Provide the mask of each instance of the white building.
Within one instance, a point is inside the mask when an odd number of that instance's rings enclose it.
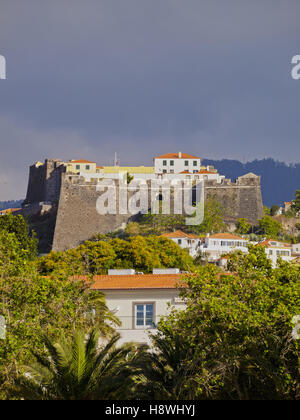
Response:
[[[282,260],[287,261],[289,262],[293,260],[294,256],[292,256],[292,248],[291,244],[283,243],[275,240],[269,239],[263,241],[258,243],[258,245],[266,247],[265,248],[265,250],[268,257],[272,262],[273,267],[276,267],[277,263],[277,259],[280,257]]]
[[[87,182],[92,181],[106,179],[120,179],[120,174],[125,180],[128,172],[134,179],[153,180],[157,179],[162,180],[205,180],[215,180],[220,184],[226,176],[219,175],[218,171],[211,166],[201,167],[201,158],[180,152],[178,153],[170,153],[160,156],[154,158],[154,166],[149,167],[143,166],[97,166],[96,162],[90,161],[83,159],[74,160],[64,163],[69,174],[75,174],[83,176]]]
[[[188,250],[189,254],[193,257],[195,257],[198,253],[200,248],[201,242],[201,240],[199,236],[192,234],[187,234],[180,230],[176,230],[178,231],[163,234],[160,236],[168,238],[172,240],[182,248]]]
[[[154,158],[154,165],[156,174],[169,173],[173,173],[178,174],[184,171],[187,171],[193,173],[200,171],[201,167],[201,159],[198,157],[190,155],[185,153],[180,152],[178,153],[168,153]]]
[[[90,173],[88,174],[96,173],[97,169],[97,165],[96,162],[90,161],[84,159],[80,159],[78,160],[71,160],[67,163],[66,164],[67,170],[68,172],[77,173]]]
[[[232,252],[236,250],[239,250],[245,253],[248,253],[248,240],[247,240],[240,236],[234,235],[230,233],[218,233],[211,235],[207,234],[204,243],[200,246],[200,250],[203,254],[207,255],[209,261],[214,262],[220,259],[221,256]]]
[[[181,310],[185,308],[185,304],[179,296],[180,291],[177,287],[181,282],[181,275],[177,269],[159,269],[157,274],[137,274],[132,270],[132,274],[128,274],[128,270],[124,270],[124,274],[120,274],[120,269],[117,275],[99,275],[94,277],[94,283],[91,287],[92,290],[99,290],[105,294],[106,302],[108,307],[120,320],[122,324],[117,330],[121,335],[120,344],[133,341],[133,342],[150,344],[148,332],[155,333],[156,329],[156,325],[162,317],[168,315],[171,309],[175,307]]]

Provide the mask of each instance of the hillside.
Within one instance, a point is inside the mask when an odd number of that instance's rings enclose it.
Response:
[[[237,160],[227,160],[229,159],[219,160],[203,159],[203,165],[213,165],[220,173],[233,180],[240,176],[250,172],[252,172],[262,177],[262,191],[263,201],[265,205],[270,206],[274,204],[281,204],[285,201],[290,201],[294,198],[296,189],[300,189],[300,163],[293,165],[288,165],[283,162],[279,162],[269,158],[268,159],[256,160],[244,164]]]
[[[10,208],[20,208],[22,203],[25,200],[11,200],[7,201],[0,201],[0,210],[4,210]]]

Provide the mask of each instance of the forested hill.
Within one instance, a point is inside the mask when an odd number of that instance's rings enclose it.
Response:
[[[251,172],[261,176],[263,201],[265,205],[270,206],[274,204],[282,205],[284,201],[290,201],[294,198],[296,189],[300,189],[300,162],[294,165],[290,165],[267,158],[269,159],[257,160],[243,164],[241,161],[224,159],[225,160],[217,160],[203,159],[202,161],[203,165],[213,165],[219,172],[221,174],[233,180],[242,175]]]
[[[10,208],[20,208],[22,203],[25,200],[12,200],[8,201],[0,201],[0,210],[2,210]]]

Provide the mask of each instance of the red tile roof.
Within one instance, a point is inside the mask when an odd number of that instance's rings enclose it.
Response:
[[[197,174],[216,174],[217,172],[218,171],[213,171],[203,170],[199,170],[201,171],[197,172]]]
[[[289,244],[280,242],[275,240],[269,239],[266,240],[262,242],[260,242],[256,245],[267,246],[265,247],[282,248],[291,248],[291,245]],[[269,242],[273,242],[277,244],[279,245],[273,245]]]
[[[178,284],[183,286],[183,284],[180,280],[181,274],[134,274],[132,275],[98,275],[94,276],[94,282],[91,286],[91,290],[114,290],[119,289],[123,290],[138,289],[176,289]]]
[[[222,239],[226,239],[241,240],[245,241],[245,239],[243,237],[231,234],[232,233],[216,233],[218,234],[214,234],[210,235],[210,238]]]
[[[84,159],[80,159],[78,160],[71,160],[70,163],[95,163],[97,162],[85,160]]]
[[[173,238],[184,238],[197,239],[200,237],[198,236],[193,234],[189,234],[184,232],[180,230],[176,230],[178,231],[167,233],[165,233],[161,235],[162,237]]]
[[[21,210],[21,208],[10,208],[8,209],[0,210],[0,213],[4,214],[7,213],[11,213]]]
[[[200,159],[200,158],[195,156],[184,153],[181,153],[181,158],[179,157],[179,153],[168,153],[160,156],[156,156],[155,159],[167,158],[174,159]]]

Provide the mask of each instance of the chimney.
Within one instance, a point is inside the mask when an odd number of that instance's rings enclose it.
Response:
[[[182,152],[179,152],[178,154],[180,159],[182,156]]]

